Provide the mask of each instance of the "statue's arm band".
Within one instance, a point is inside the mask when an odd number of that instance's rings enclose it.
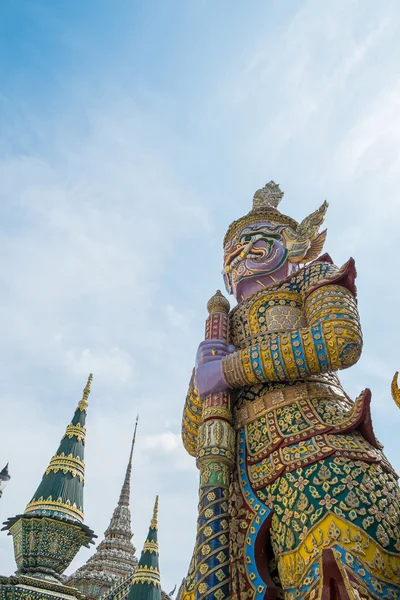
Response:
[[[202,402],[194,386],[194,370],[190,382],[183,413],[182,424],[182,441],[187,452],[192,456],[196,456],[198,432],[201,423],[202,411]]]
[[[310,375],[345,369],[356,363],[360,356],[362,348],[362,336],[356,300],[349,290],[340,285],[325,285],[311,292],[304,301],[308,326],[300,329],[287,332],[274,332],[265,334],[260,342],[250,347],[235,352],[223,358],[222,364],[224,377],[229,387],[234,388],[270,381],[286,381],[306,378]]]

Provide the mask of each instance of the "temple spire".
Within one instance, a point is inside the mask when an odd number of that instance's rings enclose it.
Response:
[[[129,593],[128,600],[161,600],[161,589],[159,565],[158,538],[157,534],[158,528],[158,496],[156,496],[152,519],[150,525],[149,531],[146,539],[138,566],[132,581],[132,585]]]
[[[136,550],[131,541],[133,535],[131,527],[130,496],[130,488],[133,454],[139,417],[137,417],[134,429],[133,438],[131,443],[128,463],[118,502],[105,533],[104,538],[98,546],[95,552],[84,565],[69,577],[68,584],[72,585],[77,588],[89,598],[98,598],[101,590],[103,595],[120,581],[131,575],[137,565]]]
[[[130,486],[132,467],[132,463],[134,447],[135,445],[137,428],[139,419],[139,415],[137,415],[135,424],[133,437],[130,452],[128,463],[127,467],[124,482],[121,491],[118,503],[119,506],[129,506],[130,502]]]
[[[8,519],[3,529],[8,531],[14,538],[14,551],[18,569],[17,574],[21,574],[63,582],[62,575],[77,553],[81,546],[89,546],[95,536],[93,532],[83,524],[84,451],[86,433],[85,424],[92,374],[90,374],[81,399],[61,441],[57,451],[51,460],[35,493],[25,509],[25,513]]]
[[[40,484],[33,497],[25,509],[25,514],[33,513],[47,516],[52,515],[83,523],[84,454],[84,450],[86,435],[85,423],[91,384],[94,375],[90,374],[86,385],[84,389],[82,398],[77,407],[71,422],[67,427],[56,454],[52,458]]]

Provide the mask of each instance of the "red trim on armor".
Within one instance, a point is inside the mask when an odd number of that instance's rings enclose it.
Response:
[[[316,259],[314,262],[325,262],[331,264],[333,264],[333,261],[329,253],[325,253]]]
[[[371,413],[371,400],[372,394],[370,389],[366,388],[358,400],[362,403],[362,411],[360,417],[356,423],[356,428],[361,434],[372,446],[381,451],[383,448],[382,444],[376,438],[373,427]],[[383,469],[391,473],[398,478],[397,474],[383,453],[381,453],[381,460],[379,461]],[[355,429],[353,428],[342,430],[342,433],[350,432]]]
[[[324,287],[327,285],[340,285],[344,287],[356,298],[357,292],[355,282],[357,275],[354,258],[350,258],[340,270],[340,272],[335,276],[324,282],[313,287],[309,290],[307,292],[306,298],[313,292],[322,287]],[[332,264],[332,262],[329,255],[325,255],[319,259],[318,258],[318,262],[328,262]],[[327,256],[330,260],[325,260]]]

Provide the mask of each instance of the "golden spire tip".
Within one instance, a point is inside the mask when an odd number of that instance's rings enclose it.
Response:
[[[158,529],[158,509],[159,497],[157,494],[155,501],[154,507],[152,520],[151,521],[151,525],[150,525],[152,529]]]
[[[84,387],[82,398],[78,405],[78,408],[83,411],[87,409],[88,407],[88,399],[91,389],[91,385],[93,377],[93,373],[90,373],[85,388]]]

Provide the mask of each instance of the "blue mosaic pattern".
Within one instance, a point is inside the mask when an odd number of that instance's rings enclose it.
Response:
[[[197,540],[196,581],[196,599],[213,597],[213,591],[220,590],[225,595],[219,597],[228,599],[230,595],[229,586],[230,577],[229,568],[229,536],[228,493],[226,489],[218,486],[207,486],[201,489],[200,496]]]
[[[291,333],[292,347],[297,368],[299,372],[299,376],[302,378],[306,378],[308,375],[307,363],[303,344],[300,331],[296,330]]]
[[[244,429],[242,429],[239,435],[239,469],[240,481],[244,496],[249,505],[256,514],[251,525],[246,542],[246,562],[249,579],[256,592],[253,600],[263,600],[267,590],[267,586],[257,569],[254,551],[255,551],[255,542],[259,531],[271,512],[265,505],[261,504],[259,500],[252,490],[248,476],[246,466],[246,446]]]

